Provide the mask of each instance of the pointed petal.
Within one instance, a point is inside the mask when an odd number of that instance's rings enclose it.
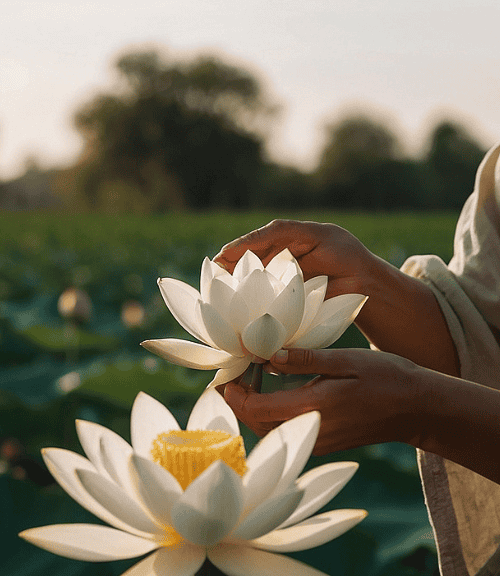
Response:
[[[251,362],[251,356],[246,356],[244,357],[237,360],[239,360],[238,364],[230,368],[226,369],[219,369],[214,378],[207,386],[207,388],[212,388],[221,384],[226,383],[236,378],[242,374],[247,369]]]
[[[264,314],[275,298],[275,292],[271,280],[272,277],[267,271],[255,270],[241,282],[235,290],[245,301],[249,311],[249,317],[250,321]]]
[[[173,363],[184,366],[189,368],[207,370],[229,367],[237,363],[237,358],[227,352],[189,341],[177,339],[157,339],[155,340],[148,340],[141,343],[142,346],[151,352]]]
[[[177,532],[190,542],[203,546],[210,546],[220,540],[233,529],[241,513],[243,496],[241,480],[237,473],[220,460],[212,464],[188,486],[173,508],[171,514],[173,526]]]
[[[311,329],[316,325],[322,324],[329,322],[335,318],[339,324],[345,319],[350,318],[354,313],[356,316],[368,297],[360,294],[343,294],[324,301],[311,325]]]
[[[225,574],[232,576],[274,576],[278,575],[295,576],[328,576],[328,575],[297,560],[281,555],[271,553],[248,546],[244,546],[236,544],[220,543],[215,547],[208,550],[208,557],[213,564]]]
[[[124,573],[121,576],[194,576],[202,565],[206,557],[205,549],[184,541],[175,547],[162,548],[135,565]]]
[[[110,478],[108,473],[102,461],[100,440],[103,435],[108,432],[112,434],[115,433],[101,425],[93,422],[82,420],[76,420],[76,428],[78,437],[85,453],[98,472],[104,476]]]
[[[136,455],[132,455],[129,461],[130,472],[134,486],[140,499],[144,505],[159,522],[165,525],[171,525],[171,521],[170,512],[173,506],[183,492],[181,487],[175,477],[162,467],[151,461]]]
[[[87,470],[76,470],[77,475],[84,488],[90,495],[94,499],[98,502],[116,517],[137,530],[151,534],[156,534],[161,532],[161,530],[144,511],[142,507],[134,500],[122,489],[114,483],[99,475],[98,473]]]
[[[215,278],[210,285],[208,297],[205,301],[212,305],[227,323],[231,324],[228,303],[230,303],[235,293],[235,290],[219,279]]]
[[[230,354],[241,357],[245,355],[241,347],[239,339],[235,331],[211,304],[200,302],[200,310],[203,323],[206,330],[210,338],[219,349],[224,350]]]
[[[89,461],[80,455],[67,450],[55,448],[50,448],[42,450],[43,459],[49,470],[62,488],[77,502],[87,510],[95,515],[102,520],[119,529],[136,534],[140,536],[148,536],[146,533],[131,526],[111,513],[107,508],[103,506],[88,494],[82,485],[76,474],[76,469],[83,470],[87,470],[95,473],[95,468]]]
[[[101,455],[102,461],[110,477],[117,485],[122,487],[131,497],[135,497],[135,491],[129,474],[128,461],[133,451],[132,447],[122,438],[118,435],[112,435],[106,434],[101,437],[100,441]]]
[[[282,323],[269,314],[265,314],[246,326],[242,334],[242,338],[243,344],[248,351],[261,358],[268,360],[276,352],[281,349],[286,339],[286,330]]]
[[[198,339],[204,341],[196,312],[196,303],[201,297],[200,293],[195,289],[183,282],[170,278],[162,278],[158,280],[158,285],[163,298],[167,306],[178,323],[188,332]]]
[[[292,275],[299,274],[302,276],[302,272],[297,262],[289,250],[286,248],[272,258],[272,260],[268,264],[265,269],[278,279],[286,283],[283,279],[283,276],[290,271],[290,264],[293,264]]]
[[[308,330],[313,320],[316,316],[324,300],[328,282],[328,276],[317,276],[305,282],[304,287],[306,298],[305,297],[304,314],[299,327],[293,336],[293,340],[289,343],[286,344],[291,347],[296,340]]]
[[[233,277],[240,281],[244,278],[251,274],[255,270],[263,270],[264,268],[262,263],[260,259],[251,251],[247,250],[247,251],[243,256],[237,263],[233,272]]]
[[[209,258],[205,257],[202,263],[200,278],[200,289],[201,299],[204,301],[208,301],[208,296],[211,283],[214,277],[214,273],[213,264]]]
[[[247,459],[247,471],[243,477],[244,497],[244,510],[243,515],[247,513],[270,496],[276,487],[282,475],[286,460],[287,448],[279,432],[273,430],[263,438],[251,452]]]
[[[173,430],[180,430],[179,426],[174,417],[165,406],[145,393],[140,392],[137,396],[134,402],[131,413],[131,441],[135,452],[147,459],[151,459],[151,452],[153,441],[157,438],[159,434]]]
[[[158,544],[152,540],[142,538],[105,526],[86,524],[59,524],[30,529],[20,533],[19,536],[29,542],[55,554],[78,560],[97,562],[131,558],[143,555],[157,548]]]
[[[262,549],[281,553],[305,550],[321,545],[341,535],[353,527],[366,517],[367,513],[363,510],[354,510],[348,509],[330,511],[313,517],[291,527],[276,530],[257,539],[250,541],[252,545]]]
[[[286,332],[286,341],[295,334],[301,323],[304,313],[305,299],[304,284],[301,275],[295,275],[290,281],[283,291],[279,294],[269,307],[268,312],[271,316],[278,320],[285,328]]]
[[[228,321],[237,334],[241,334],[246,325],[249,323],[250,316],[250,312],[247,304],[241,295],[236,291],[229,302],[228,311]]]
[[[315,513],[333,498],[346,485],[358,468],[360,466],[355,462],[333,462],[313,469],[307,472],[295,482],[297,486],[304,491],[304,496],[300,503],[300,505],[295,511],[279,528],[283,528],[299,522]]]
[[[189,430],[221,430],[227,432],[232,435],[238,436],[240,434],[238,422],[234,413],[221,395],[215,389],[211,388],[204,391],[194,406],[189,418],[186,429]]]
[[[273,530],[286,520],[294,511],[299,504],[303,496],[304,492],[295,486],[279,494],[264,501],[251,512],[247,516],[229,537],[246,540],[252,540],[268,533]]]
[[[278,494],[282,491],[286,490],[297,478],[309,458],[316,441],[319,430],[320,422],[320,414],[316,410],[296,417],[285,422],[276,429],[280,434],[287,447],[287,458],[283,474],[275,490],[274,494]]]

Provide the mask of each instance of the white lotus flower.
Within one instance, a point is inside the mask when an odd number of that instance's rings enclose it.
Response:
[[[210,387],[230,381],[243,373],[255,357],[267,360],[281,348],[325,348],[335,342],[353,321],[368,297],[358,294],[344,294],[324,301],[328,280],[328,276],[319,276],[304,282],[300,266],[287,248],[273,258],[265,268],[259,258],[248,250],[237,264],[232,275],[206,257],[201,268],[200,292],[183,282],[172,278],[160,278],[158,282],[161,293],[173,316],[189,333],[205,344],[176,339],[147,340],[141,343],[146,349],[174,363],[191,368],[218,371]]]
[[[43,457],[50,471],[66,492],[85,508],[110,525],[74,524],[51,525],[26,530],[19,535],[32,543],[62,556],[87,561],[103,561],[136,557],[154,552],[126,572],[126,576],[193,576],[207,557],[219,569],[230,575],[261,576],[275,574],[318,576],[322,573],[290,558],[272,553],[303,550],[320,545],[344,533],[367,515],[364,510],[334,510],[311,517],[346,484],[358,467],[354,462],[330,463],[311,470],[297,479],[315,444],[320,422],[318,411],[304,414],[286,422],[268,434],[246,459],[236,417],[217,391],[209,389],[202,394],[190,416],[186,431],[182,431],[168,409],[146,394],[140,392],[133,406],[131,418],[131,445],[107,428],[87,421],[77,421],[77,431],[87,457],[63,449],[51,448],[43,450]]]

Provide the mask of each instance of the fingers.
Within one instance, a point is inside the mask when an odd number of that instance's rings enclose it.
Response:
[[[254,252],[262,261],[265,265],[277,254],[286,247],[290,248],[293,243],[297,241],[297,228],[301,223],[283,220],[274,220],[266,225],[247,234],[223,246],[220,252],[215,256],[214,261],[232,273],[237,262],[244,254],[248,250]]]
[[[289,374],[318,374],[344,378],[351,376],[351,362],[349,358],[349,352],[342,349],[322,349],[318,350],[308,349],[290,349],[278,351],[269,361],[272,367],[279,372]]]

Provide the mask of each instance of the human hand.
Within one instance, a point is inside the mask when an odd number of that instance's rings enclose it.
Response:
[[[346,293],[354,293],[367,294],[366,285],[374,278],[373,268],[379,264],[378,260],[358,239],[346,230],[334,224],[328,224],[283,220],[274,220],[265,226],[247,234],[225,245],[213,260],[232,273],[237,262],[248,249],[254,252],[265,265],[277,254],[287,247],[299,263],[306,280],[316,276],[327,275],[329,279],[326,298]]]
[[[363,349],[335,349],[320,350],[293,349],[281,351],[271,358],[267,370],[289,374],[321,374],[303,386],[294,390],[260,394],[236,380],[225,385],[224,397],[239,419],[261,437],[287,419],[317,409],[321,414],[321,427],[313,454],[320,455],[370,444],[394,441],[406,442],[415,446],[418,442],[421,411],[417,373],[421,368],[406,359],[390,354]]]

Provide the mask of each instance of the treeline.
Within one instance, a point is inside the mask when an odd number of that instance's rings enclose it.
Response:
[[[485,150],[461,125],[445,120],[433,129],[421,158],[406,157],[396,134],[369,116],[349,116],[325,127],[325,144],[316,168],[310,173],[271,162],[266,153],[266,142],[279,121],[279,107],[251,72],[213,57],[203,56],[187,61],[172,60],[159,51],[140,51],[123,55],[115,64],[117,79],[114,89],[96,96],[75,113],[75,126],[84,140],[83,153],[72,168],[50,172],[51,186],[64,206],[72,209],[141,212],[161,212],[176,210],[275,208],[281,207],[380,210],[407,209],[459,209],[471,192],[476,170]]]

